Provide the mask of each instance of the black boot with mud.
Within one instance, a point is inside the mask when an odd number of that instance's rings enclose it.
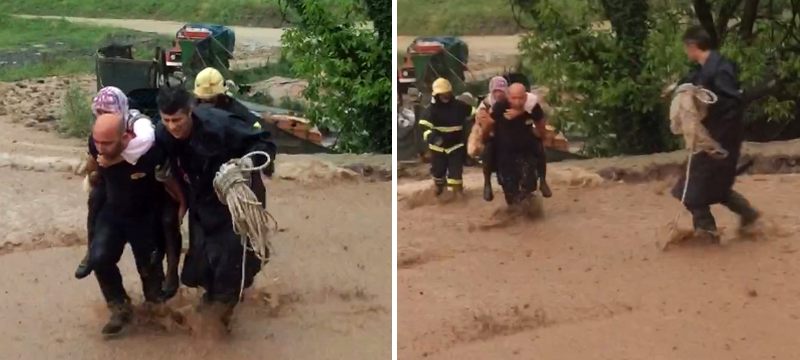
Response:
[[[179,280],[179,276],[175,273],[168,273],[163,284],[162,291],[164,301],[170,299],[176,295],[180,285]]]
[[[754,209],[748,200],[738,192],[733,191],[728,200],[721,203],[740,217],[740,226],[738,231],[740,236],[749,237],[755,236],[758,231],[758,226],[761,215],[758,211]]]
[[[695,230],[692,239],[701,243],[706,243],[714,245],[718,245],[721,244],[721,237],[717,231],[699,229]]]
[[[761,218],[761,214],[754,210],[752,212],[741,216],[740,221],[740,226],[738,230],[739,235],[746,238],[752,238],[756,237],[759,233],[759,219]]]
[[[439,196],[444,192],[445,186],[444,184],[435,184],[435,196]]]
[[[106,337],[114,337],[120,335],[131,322],[132,318],[132,308],[129,301],[117,304],[110,304],[109,307],[111,311],[111,315],[109,320],[102,330],[102,334]]]
[[[92,271],[91,267],[89,264],[89,253],[88,250],[86,254],[84,257],[81,261],[76,270],[74,276],[78,279],[82,279],[88,276]]]
[[[486,201],[493,201],[494,197],[493,196],[493,190],[490,181],[486,181],[484,185],[483,192],[483,199]]]
[[[553,194],[552,191],[547,183],[545,179],[541,179],[540,182],[540,190],[543,197],[548,198],[552,197]]]

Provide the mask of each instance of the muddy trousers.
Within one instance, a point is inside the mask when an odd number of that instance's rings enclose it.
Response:
[[[547,168],[546,153],[543,142],[539,141],[536,145],[534,155],[536,158],[536,165],[538,178],[545,182],[546,179],[546,172]]]
[[[162,232],[158,212],[153,211],[137,216],[121,216],[103,207],[97,214],[93,229],[93,238],[89,248],[89,258],[106,302],[110,304],[120,304],[128,302],[129,298],[124,288],[120,271],[117,265],[123,253],[126,242],[130,244],[141,281],[145,300],[151,302],[162,302],[161,288],[164,277],[162,262],[157,245]]]
[[[534,152],[520,152],[515,154],[506,154],[498,161],[498,174],[500,179],[500,183],[503,189],[506,202],[509,205],[516,204],[530,197],[537,188],[537,166]],[[505,155],[510,155],[506,159]]]
[[[99,212],[106,198],[105,192],[102,188],[102,186],[96,186],[91,188],[87,202],[88,211],[87,216],[87,243],[90,245],[94,236],[96,219]]]
[[[497,171],[494,140],[493,138],[490,138],[485,141],[483,153],[481,155],[482,167],[484,178],[484,186],[491,188],[491,177],[492,173]]]
[[[178,284],[177,280],[178,274],[178,267],[182,246],[182,237],[180,229],[180,223],[181,219],[178,218],[179,203],[166,194],[163,209],[160,216],[161,223],[162,235],[158,244],[159,254],[159,258],[166,256],[167,264],[167,276],[172,278],[175,283],[164,283],[165,296],[171,297],[177,290]]]
[[[490,138],[485,144],[483,154],[481,155],[483,175],[484,175],[484,186],[491,188],[491,177],[492,173],[497,171],[495,148],[494,139]],[[537,160],[536,163],[538,178],[542,181],[546,181],[546,173],[547,169],[546,154],[543,143],[539,142],[536,146],[534,154]]]
[[[732,190],[730,195],[726,201],[720,203],[741,217],[742,221],[745,223],[752,221],[759,215],[744,196]],[[713,232],[717,231],[715,219],[712,214],[709,205],[697,206],[691,207],[687,206],[687,209],[692,213],[694,229]]]
[[[202,298],[204,303],[220,303],[232,306],[239,302],[240,289],[242,282],[242,260],[243,250],[240,237],[233,232],[230,216],[214,216],[214,220],[206,221],[190,209],[189,223],[190,229],[190,245],[185,257],[181,277],[181,282],[188,287],[202,287],[206,291]],[[261,262],[252,251],[248,250],[245,254],[244,288],[250,287],[254,281],[254,277],[261,269]]]
[[[431,174],[437,187],[443,187],[446,185],[454,189],[463,189],[463,169],[466,158],[466,150],[463,145],[448,152],[436,151],[432,151]]]

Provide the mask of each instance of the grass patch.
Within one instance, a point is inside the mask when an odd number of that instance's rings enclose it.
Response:
[[[93,55],[98,48],[113,41],[134,44],[134,55],[139,58],[150,58],[156,45],[169,45],[169,38],[159,35],[109,27],[75,24],[62,20],[22,19],[0,14],[0,81],[14,81],[29,78],[60,75],[69,75],[94,72]]]
[[[58,59],[53,61],[49,61],[28,65],[16,67],[10,67],[5,69],[1,68],[0,75],[0,81],[9,82],[41,77],[70,75],[81,74],[87,74],[93,72],[94,68],[94,64],[90,58],[81,58],[77,59]]]
[[[398,34],[403,35],[429,36],[436,35],[506,35],[519,33],[520,29],[515,20],[509,0],[485,0],[481,1],[467,0],[453,0],[432,2],[428,0],[397,0],[397,22]],[[578,18],[588,11],[587,0],[561,0],[552,2],[561,7],[561,13],[571,17]],[[523,25],[528,24],[533,20],[527,17],[522,17]]]
[[[0,6],[0,13],[108,18],[129,18],[197,22],[209,22],[221,24],[272,27],[286,26],[278,0],[203,0],[197,1],[127,0],[4,0]],[[320,0],[331,9],[344,14],[349,6],[353,4],[355,0]],[[295,20],[294,14],[286,14],[287,20]]]
[[[94,118],[91,109],[91,95],[83,90],[78,86],[73,84],[68,88],[63,101],[64,106],[63,111],[63,115],[58,121],[58,126],[59,132],[72,137],[84,138],[88,137],[90,130],[90,125],[89,120]]]
[[[22,19],[9,16],[0,16],[0,50],[7,50],[28,47],[36,44],[49,45],[71,49],[90,49],[111,37],[118,36],[130,36],[144,33],[138,33],[134,31],[108,27],[74,24],[64,20]]]

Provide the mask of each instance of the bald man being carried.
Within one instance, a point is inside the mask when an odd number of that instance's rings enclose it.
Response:
[[[120,114],[103,114],[98,117],[93,127],[89,144],[89,153],[96,158],[100,156],[110,160],[98,169],[107,198],[99,208],[93,227],[94,235],[89,247],[89,259],[111,314],[110,320],[102,330],[102,334],[108,336],[118,335],[130,323],[132,316],[130,299],[124,288],[121,274],[118,265],[126,243],[130,244],[141,280],[146,303],[163,303],[162,284],[165,277],[162,264],[163,253],[159,252],[158,241],[163,235],[160,218],[167,194],[162,183],[156,179],[156,169],[166,164],[166,156],[155,144],[134,164],[122,160],[121,154],[131,139]]]

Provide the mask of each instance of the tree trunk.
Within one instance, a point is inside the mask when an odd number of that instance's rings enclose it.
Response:
[[[713,18],[712,11],[711,7],[706,0],[693,0],[693,3],[696,15],[702,26],[710,36],[712,40],[712,48],[716,48],[719,43],[719,38],[716,29],[715,23]]]
[[[739,31],[739,35],[742,40],[748,41],[752,40],[753,36],[753,30],[757,15],[759,3],[759,0],[746,0],[743,13],[741,25]]]
[[[716,25],[717,25],[716,29],[718,37],[718,46],[721,47],[725,40],[728,29],[728,24],[730,20],[735,14],[741,5],[743,0],[728,0],[721,5],[717,19]]]

